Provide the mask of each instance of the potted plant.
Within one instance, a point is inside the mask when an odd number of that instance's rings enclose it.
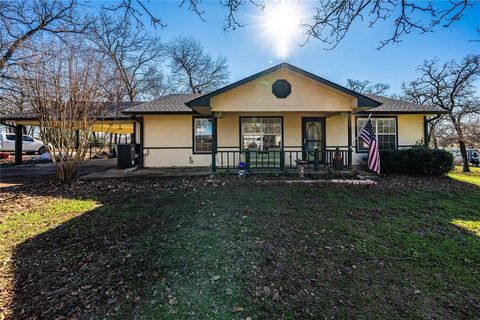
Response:
[[[342,169],[344,165],[343,162],[343,157],[337,146],[334,157],[333,158],[333,165],[335,169]]]

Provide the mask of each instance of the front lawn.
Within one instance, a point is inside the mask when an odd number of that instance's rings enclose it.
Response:
[[[480,186],[480,167],[476,167],[470,166],[470,168],[471,172],[469,173],[462,172],[462,167],[460,166],[456,166],[454,170],[450,174],[449,172],[449,177],[458,181],[461,181],[473,184]]]
[[[447,178],[386,177],[374,188],[325,184],[308,184],[265,183],[234,178],[202,178],[123,181],[77,182],[55,197],[56,187],[38,186],[3,190],[1,198],[6,199],[0,221],[0,310],[9,319],[35,318],[188,319],[324,319],[328,318],[387,319],[403,318],[472,319],[480,315],[480,189],[477,185]]]

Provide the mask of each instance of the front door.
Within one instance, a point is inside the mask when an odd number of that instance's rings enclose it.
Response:
[[[302,117],[302,141],[303,159],[309,161],[314,161],[315,154],[315,150],[320,150],[325,148],[325,117]],[[322,151],[319,154],[319,161],[322,162]]]

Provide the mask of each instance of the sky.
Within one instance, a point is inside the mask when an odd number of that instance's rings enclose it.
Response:
[[[301,36],[292,43],[287,55],[280,55],[272,39],[276,32],[265,23],[265,12],[253,7],[245,7],[239,11],[238,20],[246,26],[234,30],[224,31],[226,11],[220,6],[218,1],[202,1],[201,8],[204,12],[202,21],[196,13],[189,11],[187,6],[179,7],[180,2],[151,0],[145,4],[153,14],[168,25],[164,28],[153,28],[146,20],[146,27],[148,31],[161,37],[162,41],[167,42],[179,36],[191,36],[200,41],[206,51],[215,56],[223,56],[227,58],[230,72],[230,82],[236,81],[282,62],[287,62],[344,86],[348,78],[387,83],[391,86],[389,93],[401,93],[401,83],[415,79],[419,75],[414,69],[426,59],[437,57],[444,61],[452,59],[460,60],[468,54],[480,54],[480,42],[468,41],[474,39],[480,39],[480,34],[476,31],[480,26],[480,2],[466,12],[463,18],[450,28],[437,28],[434,33],[422,34],[412,33],[404,36],[401,43],[389,45],[381,50],[377,50],[380,41],[388,38],[394,28],[392,22],[383,22],[369,29],[366,23],[354,24],[348,34],[334,50],[325,50],[325,45],[314,38],[304,46],[299,45],[305,40]],[[306,17],[312,16],[311,7],[316,1],[299,1],[296,5]]]

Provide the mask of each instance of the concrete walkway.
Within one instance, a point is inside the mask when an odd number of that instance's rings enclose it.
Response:
[[[188,167],[164,168],[151,168],[135,170],[126,170],[117,168],[117,159],[94,159],[86,162],[80,169],[79,175],[81,180],[89,180],[115,178],[142,177],[170,177],[193,176],[206,176],[211,174],[211,169],[208,167],[198,167],[194,168]],[[39,164],[12,165],[0,167],[0,187],[4,187],[13,184],[35,183],[35,182],[53,178],[55,174],[53,163],[37,163]]]
[[[34,182],[48,179],[52,179],[55,175],[55,170],[52,163],[40,163],[36,164],[12,165],[0,166],[0,186],[5,186],[11,184],[15,184],[34,183]],[[82,176],[88,175],[97,172],[103,172],[117,167],[117,159],[93,159],[87,161],[80,169],[79,175]]]

